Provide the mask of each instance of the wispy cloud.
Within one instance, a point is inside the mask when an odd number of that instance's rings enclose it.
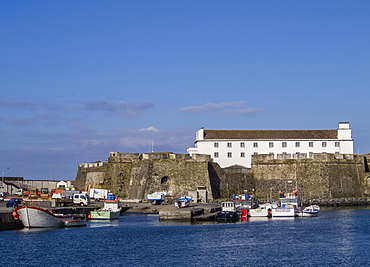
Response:
[[[180,109],[180,111],[192,113],[211,112],[219,112],[237,114],[251,114],[255,113],[261,109],[258,108],[248,107],[245,101],[234,101],[234,102],[212,103],[207,103],[203,105],[197,106],[191,106],[185,107]]]
[[[22,101],[0,101],[0,107],[9,108],[21,109],[26,110],[32,110],[36,108],[36,106],[34,103]]]
[[[123,101],[121,101],[114,103],[109,103],[105,101],[97,101],[86,104],[86,106],[89,110],[96,111],[102,110],[103,111],[117,112],[118,113],[125,117],[134,117],[140,114],[146,110],[154,107],[155,106],[151,103],[142,103],[140,104]]]
[[[139,129],[139,132],[148,131],[159,132],[159,129],[154,128],[156,127],[150,126],[146,128]]]

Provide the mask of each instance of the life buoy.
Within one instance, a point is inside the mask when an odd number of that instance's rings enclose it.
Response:
[[[38,204],[37,203],[33,201],[30,203],[30,207],[34,207]]]
[[[17,220],[19,219],[19,217],[18,213],[14,211],[12,214],[13,218]]]
[[[27,206],[27,205],[26,201],[22,201],[21,203],[23,206]]]

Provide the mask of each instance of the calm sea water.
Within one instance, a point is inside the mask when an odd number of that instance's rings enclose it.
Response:
[[[124,215],[117,221],[108,223],[100,222],[90,222],[87,227],[49,230],[21,230],[0,232],[0,266],[26,265],[31,266],[340,266],[370,266],[370,209],[349,210],[323,210],[317,218],[269,219],[253,219],[242,223],[182,224],[158,222],[158,215]]]

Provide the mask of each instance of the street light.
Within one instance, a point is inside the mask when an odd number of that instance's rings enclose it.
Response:
[[[4,171],[5,169],[9,169],[9,167],[6,167],[2,168],[2,182],[4,185]]]
[[[52,176],[54,182],[54,169],[56,165],[55,163],[53,166],[53,171]]]

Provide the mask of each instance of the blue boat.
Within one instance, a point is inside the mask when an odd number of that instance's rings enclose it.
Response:
[[[147,196],[147,200],[151,203],[149,204],[156,205],[160,205],[164,203],[164,197],[166,196],[166,192],[155,192],[152,194],[148,194]]]
[[[182,196],[184,197],[180,197],[175,203],[175,207],[179,208],[183,208],[189,206],[192,199],[192,197],[186,196]]]

